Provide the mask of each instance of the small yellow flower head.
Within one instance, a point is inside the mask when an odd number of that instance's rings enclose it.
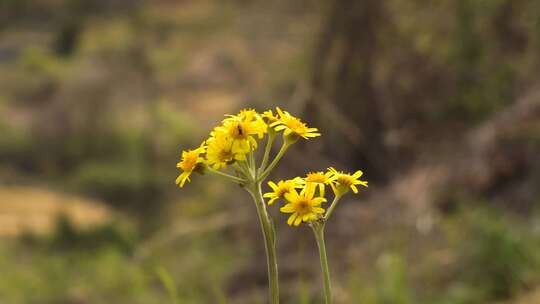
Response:
[[[363,172],[359,170],[352,174],[345,173],[341,171],[338,171],[332,167],[328,169],[332,175],[329,180],[331,181],[331,185],[336,195],[340,195],[346,193],[350,187],[355,194],[359,192],[358,191],[357,185],[362,185],[360,186],[368,187],[368,182],[360,180],[359,179],[363,174]]]
[[[279,107],[275,109],[279,115],[278,121],[271,123],[269,127],[273,127],[277,131],[284,131],[284,136],[287,137],[292,136],[297,138],[300,137],[307,139],[320,136],[321,134],[317,132],[319,130],[316,128],[310,128],[304,123],[300,119],[293,116],[287,111],[282,111]]]
[[[271,124],[278,121],[279,119],[279,118],[276,114],[275,116],[272,110],[268,110],[264,112],[263,111],[262,117],[266,120],[268,124]]]
[[[326,211],[320,207],[321,203],[326,201],[325,197],[315,196],[315,184],[308,184],[301,190],[300,194],[293,188],[284,196],[288,203],[279,209],[284,213],[292,213],[287,222],[290,225],[298,226],[302,222],[308,222],[316,220]]]
[[[229,115],[224,121],[224,123],[229,121],[236,122],[236,130],[232,130],[231,135],[237,136],[240,138],[244,138],[251,135],[257,135],[260,140],[267,131],[267,125],[264,121],[262,116],[253,109],[243,109],[236,115]]]
[[[257,119],[261,116],[260,115],[256,110],[252,109],[241,109],[237,115],[227,115],[230,117],[238,117],[244,120],[252,120]]]
[[[257,143],[253,136],[253,135],[257,135],[260,140],[267,131],[267,125],[259,114],[253,110],[243,110],[237,115],[230,115],[224,120],[222,125],[214,129],[214,133],[223,133],[230,137],[233,142],[232,149],[234,153],[253,150],[257,148]]]
[[[249,147],[244,146],[245,150],[237,149],[233,150],[233,144],[234,142],[231,137],[225,133],[219,132],[217,133],[213,133],[211,137],[207,141],[206,161],[209,166],[210,164],[213,168],[218,170],[225,167],[236,160],[242,161],[246,159],[246,154],[249,153]]]
[[[300,179],[296,178],[292,180],[279,181],[277,185],[272,181],[268,182],[268,184],[272,189],[274,191],[263,194],[263,197],[271,199],[268,202],[269,205],[272,205],[276,200],[284,198],[285,194],[289,193],[294,188],[299,186],[299,180]]]
[[[181,161],[177,163],[177,168],[179,168],[183,171],[176,180],[176,184],[183,188],[186,180],[190,183],[190,176],[193,171],[197,169],[204,161],[200,154],[205,152],[206,147],[204,141],[199,148],[193,150],[183,151],[182,154]]]
[[[305,178],[301,179],[300,183],[304,185],[308,183],[312,183],[318,186],[320,196],[324,196],[325,194],[325,186],[330,184],[331,183],[330,178],[332,177],[332,173],[328,172],[325,173],[320,171],[318,172],[309,172],[306,176]]]

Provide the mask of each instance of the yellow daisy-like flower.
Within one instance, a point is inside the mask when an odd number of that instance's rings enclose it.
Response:
[[[277,184],[272,181],[268,182],[268,184],[272,189],[274,191],[263,194],[263,197],[271,199],[268,202],[269,205],[272,205],[276,200],[284,198],[285,194],[289,193],[294,188],[299,186],[299,179],[296,178],[292,180],[279,181]]]
[[[320,171],[318,172],[309,172],[306,176],[305,178],[301,179],[300,183],[306,185],[304,184],[310,183],[314,184],[318,186],[320,196],[324,196],[325,194],[325,187],[331,183],[330,178],[332,177],[332,173],[331,172],[327,172],[325,173]]]
[[[287,111],[282,111],[279,107],[275,109],[278,113],[279,117],[278,121],[271,123],[269,127],[273,127],[277,131],[284,131],[284,136],[294,135],[306,139],[320,136],[321,134],[317,132],[319,130],[316,128],[310,128],[304,123],[300,119],[293,116]]]
[[[267,125],[264,121],[262,116],[253,109],[243,109],[236,115],[227,115],[227,118],[225,118],[224,122],[230,121],[234,121],[241,122],[241,126],[244,127],[244,131],[237,129],[238,132],[233,132],[235,135],[244,136],[244,132],[247,136],[252,135],[257,135],[259,139],[262,138],[267,131]]]
[[[230,137],[233,143],[232,148],[233,153],[253,150],[257,148],[257,143],[254,137],[252,136],[257,135],[260,140],[267,131],[267,125],[259,114],[253,110],[243,110],[237,115],[230,115],[224,120],[222,125],[214,129],[214,133],[223,133]]]
[[[279,119],[279,118],[276,114],[275,116],[272,110],[268,110],[262,113],[264,114],[260,115],[266,120],[268,124],[271,124],[278,121]]]
[[[253,120],[255,118],[259,118],[257,117],[261,115],[255,110],[253,109],[243,109],[239,111],[239,113],[235,116],[245,119],[249,120]],[[231,115],[229,116],[233,116],[235,115]]]
[[[236,160],[241,161],[246,160],[246,154],[249,153],[249,147],[244,147],[247,149],[242,151],[237,149],[233,153],[233,141],[228,135],[224,133],[219,132],[217,133],[213,133],[213,136],[208,139],[207,142],[206,160],[207,164],[218,170],[225,167],[229,164]]]
[[[357,185],[362,185],[360,186],[368,187],[368,182],[360,180],[359,179],[363,174],[363,172],[359,170],[352,174],[345,173],[341,171],[338,171],[331,166],[328,170],[332,175],[329,180],[331,181],[331,185],[335,193],[342,193],[346,192],[350,188],[355,194],[359,192],[358,191]]]
[[[292,213],[287,222],[290,225],[298,226],[302,222],[309,222],[318,219],[326,211],[320,207],[321,203],[326,201],[325,197],[315,196],[315,184],[307,184],[299,194],[295,189],[291,189],[289,192],[285,194],[285,199],[289,202],[279,209],[284,213]]]
[[[183,151],[182,154],[181,161],[177,163],[177,168],[179,168],[183,171],[176,180],[176,184],[183,188],[186,180],[190,183],[190,178],[189,178],[193,171],[197,169],[200,164],[204,161],[200,154],[205,152],[206,147],[204,141],[199,148],[193,150]]]

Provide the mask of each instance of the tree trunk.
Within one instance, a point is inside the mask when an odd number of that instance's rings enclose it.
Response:
[[[383,141],[383,126],[380,106],[374,83],[374,71],[376,67],[377,41],[377,30],[380,24],[383,10],[383,2],[376,0],[357,1],[353,0],[335,0],[330,5],[313,60],[312,67],[311,86],[312,94],[307,102],[306,113],[309,122],[320,127],[325,135],[323,147],[325,153],[342,162],[366,169],[370,174],[370,178],[384,178],[385,165],[382,161],[386,153]]]

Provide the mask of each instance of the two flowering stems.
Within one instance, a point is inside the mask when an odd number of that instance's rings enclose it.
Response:
[[[330,168],[325,172],[311,172],[302,177],[298,177],[288,180],[281,180],[276,183],[272,181],[268,182],[271,191],[263,194],[262,187],[263,183],[291,145],[301,139],[308,139],[320,136],[317,128],[311,128],[288,112],[277,108],[277,116],[270,110],[260,114],[253,110],[243,110],[236,115],[227,115],[220,125],[214,128],[209,137],[198,148],[182,152],[181,160],[176,166],[182,171],[175,182],[182,188],[186,181],[190,182],[191,173],[210,173],[227,179],[241,186],[249,192],[253,199],[264,238],[268,269],[269,297],[271,304],[279,304],[278,266],[276,249],[277,237],[274,223],[266,208],[278,201],[283,203],[280,211],[289,215],[287,223],[295,227],[303,223],[309,225],[313,231],[318,246],[323,280],[323,288],[325,303],[332,304],[332,295],[324,235],[325,227],[341,197],[350,190],[358,194],[358,186],[367,187],[367,182],[359,179],[362,175],[361,171],[350,174]],[[281,133],[281,148],[270,162],[271,151],[277,136]],[[335,198],[327,209],[323,208],[323,203],[328,204],[325,196],[327,187],[331,188]],[[266,135],[267,141],[264,150],[257,155],[259,143]],[[258,156],[263,156],[259,165],[257,161]]]

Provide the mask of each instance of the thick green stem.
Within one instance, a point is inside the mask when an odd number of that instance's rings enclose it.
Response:
[[[265,242],[265,247],[267,259],[269,291],[271,304],[279,304],[279,294],[278,273],[278,269],[276,247],[276,243],[275,238],[276,238],[274,225],[270,216],[267,211],[261,190],[261,184],[257,182],[252,188],[250,192],[255,202],[256,207]]]
[[[320,262],[323,279],[323,281],[325,304],[332,304],[332,293],[331,286],[330,275],[327,256],[324,235],[325,222],[322,223],[315,223],[311,226],[314,232],[319,251]]]

